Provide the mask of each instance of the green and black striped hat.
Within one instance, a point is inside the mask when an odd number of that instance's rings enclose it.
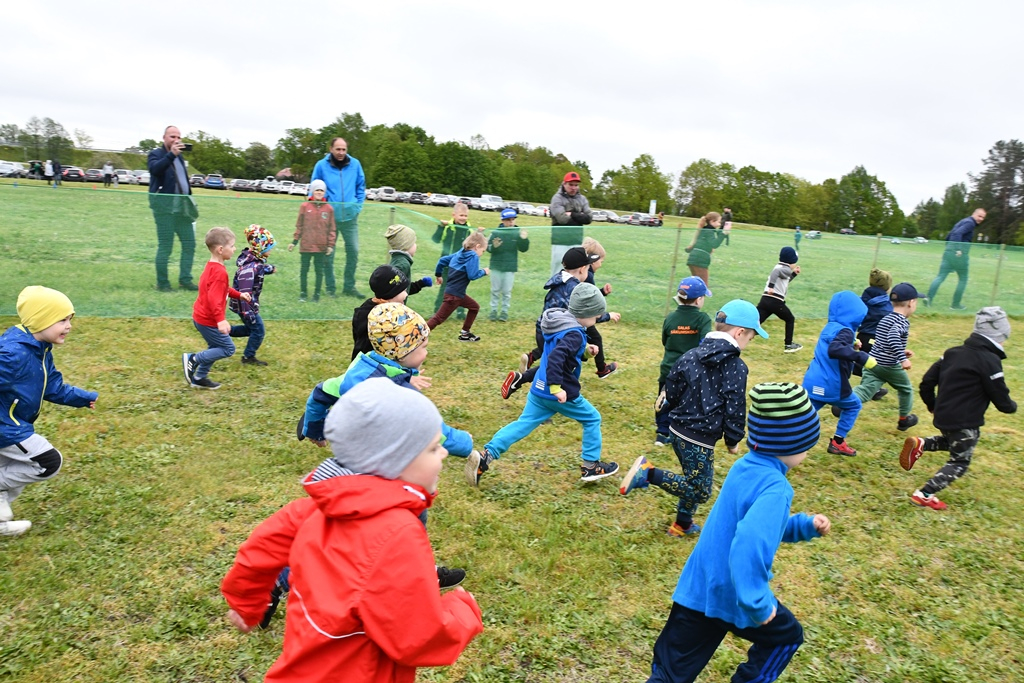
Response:
[[[787,382],[771,382],[756,385],[749,391],[750,403],[748,418],[748,445],[752,453],[765,456],[786,456],[805,452],[816,444],[820,435],[820,423],[817,413],[813,408],[807,393],[800,385]]]

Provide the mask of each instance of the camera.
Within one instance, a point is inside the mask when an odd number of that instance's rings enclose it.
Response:
[[[192,143],[182,143],[183,147],[183,151],[187,152],[191,152],[193,148],[193,147]]]

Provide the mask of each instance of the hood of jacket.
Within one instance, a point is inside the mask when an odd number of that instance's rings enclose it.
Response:
[[[454,255],[449,263],[449,270],[453,269],[467,271],[467,266],[471,264],[473,260],[479,258],[477,254],[471,249],[460,248],[460,250]]]
[[[578,321],[568,310],[560,308],[553,308],[544,311],[541,317],[540,325],[542,334],[547,335],[555,334],[576,327],[581,327]]]
[[[258,258],[250,248],[246,247],[239,255],[236,260],[236,266],[239,268],[255,263],[261,263],[263,260]]]
[[[964,346],[981,350],[987,351],[996,355],[1001,360],[1006,360],[1006,352],[991,339],[979,333],[973,333],[964,341]]]
[[[553,275],[544,285],[544,289],[549,290],[553,289],[562,285],[569,280],[576,280],[576,278],[571,276],[566,277],[567,273],[563,270],[559,270],[559,272]]]
[[[302,482],[307,493],[314,501],[325,517],[335,520],[352,520],[372,517],[386,510],[405,508],[418,515],[431,504],[434,497],[419,486],[400,480],[389,480],[370,475],[337,476],[313,482],[311,473]]]
[[[828,321],[856,330],[860,325],[867,313],[867,305],[853,291],[839,291],[830,299],[828,314]]]
[[[694,351],[698,359],[701,364],[710,367],[716,367],[724,363],[729,359],[740,355],[741,351],[735,344],[725,339],[715,337],[708,335]]]

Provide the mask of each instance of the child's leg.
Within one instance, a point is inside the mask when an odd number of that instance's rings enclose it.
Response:
[[[314,296],[320,296],[322,283],[328,287],[329,291],[334,291],[333,276],[333,265],[331,266],[332,270],[328,271],[327,255],[323,253],[318,252],[313,255],[313,262],[315,277],[315,285]],[[326,281],[328,277],[328,272],[331,273],[332,284],[328,285]]]
[[[501,297],[502,284],[501,271],[491,270],[490,275],[490,282],[491,286],[490,295],[490,312],[492,320],[497,318]]]
[[[793,342],[793,340],[795,325],[795,318],[793,314],[784,301],[775,314],[785,322],[785,344],[790,346]]]
[[[964,429],[958,430],[943,431],[941,437],[931,437],[924,439],[923,450],[927,451],[948,450],[950,454],[949,460],[920,490],[927,495],[933,495],[964,475],[967,471],[972,459],[973,453],[980,436],[980,429]]]
[[[651,676],[647,683],[692,683],[705,667],[728,632],[725,623],[673,602],[669,617],[654,646]]]
[[[734,635],[753,643],[747,654],[747,661],[739,666],[731,680],[753,683],[755,681],[768,683],[777,679],[785,669],[800,646],[804,642],[802,626],[788,608],[778,601],[775,616],[769,623],[757,627],[741,629],[735,627],[730,629]]]
[[[835,436],[845,439],[847,435],[852,429],[861,410],[863,405],[860,400],[855,395],[851,394],[845,398],[832,404],[842,409],[835,432]]]
[[[307,287],[308,283],[308,273],[313,254],[306,252],[300,252],[300,298],[306,298],[308,291]],[[318,280],[320,276],[318,269]]]
[[[890,385],[894,387],[898,393],[899,409],[899,413],[900,417],[910,415],[913,407],[913,388],[908,373],[900,367],[893,370],[890,370],[886,379]]]
[[[710,496],[713,481],[714,467],[714,450],[682,439],[673,434],[670,441],[682,469],[681,474],[655,468],[648,473],[648,481],[678,498],[676,522],[681,528],[686,529],[692,524],[692,518],[700,504],[706,502]]]
[[[538,426],[553,415],[555,411],[549,404],[560,405],[553,401],[547,401],[528,394],[525,406],[521,415],[516,421],[500,429],[485,446],[486,450],[495,458],[508,451],[511,446],[528,435]]]
[[[465,295],[459,299],[459,306],[464,307],[467,311],[465,320],[462,329],[467,332],[471,330],[473,324],[480,310],[480,306],[472,297]]]
[[[209,346],[207,350],[199,352],[195,354],[196,369],[194,375],[195,380],[206,378],[213,363],[218,360],[232,356],[235,352],[235,346],[228,335],[221,333],[218,328],[201,325],[193,321],[195,326]]]
[[[427,322],[428,328],[432,330],[445,321],[458,308],[463,298],[445,294],[443,298],[443,302],[440,307],[435,313]]]
[[[50,444],[47,439],[37,434],[33,434],[23,441],[0,448],[0,490],[8,493],[8,502],[12,501],[19,495],[26,485],[47,480],[55,476],[61,468],[63,459],[61,453]]]
[[[598,352],[594,359],[597,372],[600,373],[606,369],[607,365],[604,354],[603,344],[603,340],[600,333],[595,325],[586,329],[587,339],[588,343],[598,346]]]
[[[501,275],[501,307],[499,313],[499,319],[507,320],[510,308],[511,295],[514,284],[515,272],[503,272]]]
[[[775,307],[773,303],[778,301],[774,297],[762,296],[759,301],[756,307],[759,314],[759,322],[764,323],[775,311]]]
[[[884,381],[881,375],[875,371],[881,366],[875,366],[875,368],[865,369],[863,372],[861,383],[857,386],[853,388],[854,395],[863,403],[869,401],[883,385]]]
[[[563,415],[581,423],[583,428],[582,445],[582,459],[589,462],[599,462],[602,448],[601,415],[594,406],[582,396],[578,396],[576,399],[562,403],[553,402],[555,406],[554,410]]]
[[[692,276],[699,277],[704,282],[706,286],[709,286],[709,270],[707,267],[703,267],[692,265],[688,266]]]
[[[670,410],[666,407],[659,412],[655,411],[656,435],[668,438],[670,431],[671,420],[670,415]],[[658,395],[665,389],[666,378],[660,377],[658,385]]]
[[[441,285],[438,289],[438,293],[435,302],[435,314],[440,311],[444,301],[445,295],[445,285]],[[446,267],[442,269],[441,277],[446,284],[447,283],[448,275],[448,268]]]
[[[265,337],[265,326],[260,315],[256,314],[255,319],[251,325],[246,325],[249,331],[247,344],[242,357],[249,358],[254,358]]]

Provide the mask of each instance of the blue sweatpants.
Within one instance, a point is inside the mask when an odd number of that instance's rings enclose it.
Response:
[[[777,606],[776,616],[768,624],[751,628],[740,628],[730,623],[673,603],[669,617],[655,644],[651,676],[646,683],[690,683],[695,680],[710,660],[727,633],[751,642],[747,660],[739,666],[731,679],[732,683],[770,683],[779,677],[803,642],[803,629],[793,614],[780,602]]]
[[[845,439],[847,435],[852,429],[855,423],[857,417],[862,407],[861,401],[855,394],[851,393],[850,395],[838,401],[827,402],[811,398],[811,403],[815,411],[820,411],[820,409],[826,405],[833,405],[837,407],[842,411],[836,428],[835,435]]]
[[[596,462],[600,460],[602,446],[601,417],[596,408],[581,396],[571,401],[560,403],[553,399],[542,399],[529,392],[523,412],[516,421],[500,429],[484,447],[497,458],[514,444],[529,435],[534,429],[557,413],[561,414],[580,423],[583,428],[582,460]]]

